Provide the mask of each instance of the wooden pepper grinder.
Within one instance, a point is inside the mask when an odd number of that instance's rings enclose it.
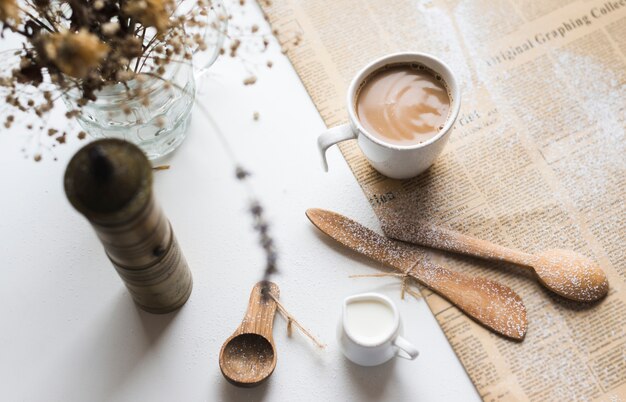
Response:
[[[71,160],[66,170],[64,182],[66,195],[73,206],[89,220],[101,241],[109,258],[137,304],[143,309],[152,313],[168,313],[182,306],[189,298],[192,288],[192,276],[185,259],[181,252],[169,222],[152,196],[152,166],[142,151],[131,143],[116,139],[104,139],[90,143],[77,152]]]

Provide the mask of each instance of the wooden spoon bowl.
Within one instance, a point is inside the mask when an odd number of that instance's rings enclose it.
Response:
[[[242,323],[233,334],[224,343],[220,351],[219,360],[220,369],[225,378],[234,385],[244,387],[250,387],[257,386],[268,378],[273,372],[276,366],[277,356],[272,334],[274,317],[276,309],[276,301],[266,294],[269,292],[278,299],[279,289],[277,285],[271,282],[259,282],[254,287],[251,293],[247,311]]]
[[[608,280],[605,273],[597,263],[581,254],[572,251],[559,249],[551,249],[540,253],[532,264],[538,278],[547,288],[560,295],[571,300],[587,302],[597,300],[605,296],[608,291]]]
[[[223,349],[222,357],[219,361],[224,363],[220,366],[225,378],[236,385],[251,386],[258,384],[249,381],[250,374],[253,373],[260,378],[268,378],[272,373],[276,365],[276,356],[274,352],[274,346],[264,337],[258,334],[247,333],[231,337],[226,343]]]

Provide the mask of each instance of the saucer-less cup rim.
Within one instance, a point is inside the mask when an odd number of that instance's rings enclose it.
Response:
[[[424,147],[436,141],[446,133],[453,125],[460,110],[460,95],[457,84],[452,71],[445,62],[436,57],[426,53],[418,52],[400,52],[384,56],[372,62],[360,70],[350,84],[347,94],[347,99],[348,111],[351,123],[364,135],[374,142],[388,148],[402,150],[410,150]],[[422,64],[431,69],[436,73],[445,76],[444,81],[451,97],[450,101],[452,107],[443,128],[435,136],[428,140],[423,142],[411,145],[400,145],[388,143],[383,141],[369,133],[362,125],[359,120],[356,109],[356,102],[359,88],[364,80],[368,78],[371,74],[387,65],[400,64],[404,63],[410,64],[413,63]]]
[[[358,135],[362,135],[375,144],[383,148],[396,151],[411,151],[427,147],[440,140],[449,133],[459,114],[461,102],[461,94],[454,74],[448,65],[438,58],[429,54],[420,52],[400,52],[383,56],[365,66],[355,76],[349,86],[346,100],[349,119],[348,123],[336,126],[329,129],[318,138],[318,145],[322,158],[323,169],[328,172],[328,166],[325,153],[330,146],[349,139],[356,139]],[[386,142],[373,135],[364,128],[358,118],[356,107],[358,92],[363,81],[376,71],[388,65],[401,64],[413,64],[411,63],[422,64],[442,76],[451,98],[451,108],[443,128],[433,137],[426,141],[410,145],[399,145]]]
[[[344,329],[346,334],[350,340],[359,345],[369,347],[373,347],[380,346],[388,342],[398,331],[400,323],[399,313],[396,307],[390,299],[382,294],[372,293],[362,293],[364,294],[359,294],[348,297],[344,300],[342,312],[342,320]],[[376,300],[381,301],[385,304],[392,310],[394,323],[392,328],[388,334],[380,341],[374,342],[367,342],[360,339],[355,335],[350,333],[350,329],[345,325],[346,309],[349,304],[358,301],[365,301],[367,300]]]

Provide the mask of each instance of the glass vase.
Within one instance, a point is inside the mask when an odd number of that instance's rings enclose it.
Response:
[[[165,73],[158,76],[144,74],[123,84],[115,83],[106,86],[95,93],[96,99],[78,108],[78,102],[82,95],[78,90],[74,89],[64,94],[63,98],[69,110],[81,111],[76,117],[81,127],[93,138],[120,138],[135,144],[141,148],[150,160],[162,158],[177,148],[186,137],[196,93],[196,76],[201,76],[216,60],[224,39],[227,21],[225,10],[221,0],[211,0],[211,11],[207,17],[209,22],[203,34],[207,48],[195,54],[193,60],[173,60],[165,67]],[[141,92],[141,96],[134,95],[138,88]]]
[[[141,76],[141,82],[136,79],[126,82],[127,86],[118,83],[109,85],[96,92],[97,100],[89,102],[80,109],[77,119],[82,128],[93,138],[120,138],[139,146],[151,160],[164,157],[178,147],[185,139],[195,97],[195,84],[193,68],[190,64],[174,63],[162,77]],[[72,110],[76,108],[76,103],[82,95],[78,90],[68,92],[64,97],[68,109]],[[141,88],[142,96],[131,95],[136,88]]]

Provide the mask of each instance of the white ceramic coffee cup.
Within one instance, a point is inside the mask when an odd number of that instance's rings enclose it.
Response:
[[[327,149],[333,145],[346,140],[357,139],[359,147],[372,166],[383,175],[396,179],[404,179],[413,177],[421,173],[430,167],[441,153],[447,141],[459,112],[461,99],[459,87],[451,70],[444,62],[433,56],[424,53],[404,52],[385,56],[374,61],[359,71],[350,84],[347,95],[347,107],[349,118],[349,123],[334,127],[321,134],[318,140],[318,146],[321,153],[324,169],[328,172],[328,167],[325,154]],[[364,80],[377,70],[387,65],[408,63],[422,64],[441,76],[447,85],[451,97],[450,114],[442,130],[434,137],[427,141],[418,144],[405,146],[386,143],[367,132],[358,119],[356,108],[356,99],[360,86]]]
[[[383,295],[375,293],[365,293],[348,297],[344,301],[342,308],[342,313],[338,328],[338,337],[341,349],[344,355],[350,360],[358,365],[367,366],[373,366],[382,364],[396,356],[411,360],[415,359],[419,354],[417,349],[409,342],[401,336],[402,330],[402,326],[399,313],[394,303],[387,297]],[[346,308],[350,302],[373,300],[377,302],[382,303],[389,307],[393,313],[393,322],[389,329],[388,335],[375,342],[364,341],[359,335],[350,333],[350,328],[346,324]]]

